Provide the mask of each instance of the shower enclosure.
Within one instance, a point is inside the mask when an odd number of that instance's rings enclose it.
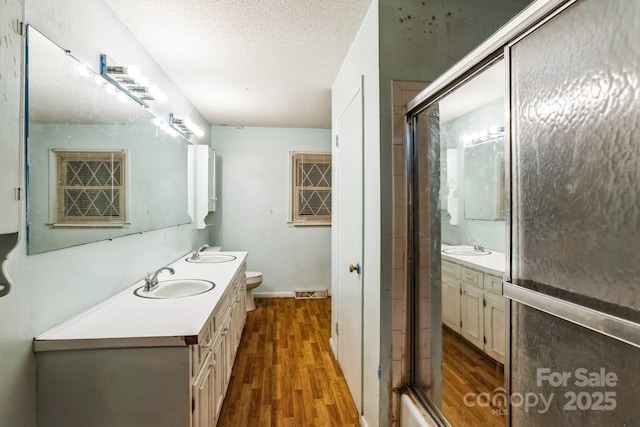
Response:
[[[422,402],[434,418],[456,425],[635,425],[640,417],[635,391],[640,383],[640,48],[640,1],[583,0],[579,1],[538,1],[409,103],[407,160],[409,197],[409,303],[411,334],[407,378],[416,399]],[[488,389],[473,393],[447,381],[461,373],[450,370],[447,336],[452,335],[474,351],[467,354],[486,356],[497,375],[504,365],[503,384],[487,383]],[[487,350],[487,337],[494,342],[500,327],[495,311],[486,311],[487,297],[495,303],[497,265],[482,265],[483,252],[502,254],[502,278],[504,360]],[[465,335],[465,322],[476,328],[485,342],[474,342],[474,335]],[[479,310],[464,302],[472,297],[482,302]],[[502,86],[491,86],[491,76],[502,79]],[[456,328],[456,309],[462,324]]]

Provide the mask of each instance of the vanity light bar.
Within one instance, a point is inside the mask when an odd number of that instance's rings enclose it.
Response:
[[[487,141],[504,135],[504,126],[492,126],[487,130],[483,130],[479,132],[468,135],[463,136],[463,141],[466,146],[479,144]]]
[[[120,89],[135,101],[145,108],[149,107],[145,101],[152,101],[156,100],[162,103],[166,102],[167,98],[166,94],[155,85],[150,84],[149,79],[141,75],[140,71],[137,66],[132,65],[124,66],[111,64],[108,58],[105,54],[100,54],[100,73],[102,77]]]
[[[171,113],[169,122],[170,126],[178,132],[189,141],[192,135],[197,135],[195,136],[200,137],[205,133],[189,119],[184,119],[176,117],[173,113]]]
[[[155,118],[152,123],[168,134],[173,137],[176,137],[179,133],[172,127],[159,118]]]

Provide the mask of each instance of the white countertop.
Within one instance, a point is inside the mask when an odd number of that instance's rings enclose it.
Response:
[[[485,272],[502,278],[504,276],[506,259],[505,253],[488,249],[491,253],[487,255],[474,256],[455,255],[441,253],[442,260],[446,260]],[[458,246],[453,246],[443,243],[442,242],[441,247],[442,250],[453,247],[460,247]],[[470,245],[468,248],[473,249]]]
[[[248,252],[216,252],[216,254],[227,254],[237,257],[233,261],[217,263],[192,263],[184,261],[190,254],[186,254],[170,265],[175,271],[174,276],[165,270],[158,276],[160,281],[178,279],[203,279],[215,283],[214,289],[201,294],[187,297],[167,299],[156,299],[144,298],[134,295],[134,290],[144,285],[144,280],[139,281],[115,295],[36,337],[34,343],[34,351],[40,351],[95,348],[163,346],[186,346],[185,337],[197,337],[200,332],[246,258]]]

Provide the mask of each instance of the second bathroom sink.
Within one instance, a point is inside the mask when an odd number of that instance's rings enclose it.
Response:
[[[471,247],[463,246],[459,246],[457,247],[453,247],[441,250],[445,254],[451,255],[466,256],[480,256],[487,255],[491,254],[491,251],[485,250],[476,250]]]
[[[135,295],[145,298],[158,299],[166,299],[186,297],[201,294],[209,291],[216,287],[214,283],[206,280],[194,279],[179,279],[175,280],[168,280],[160,282],[156,288],[147,292],[144,291],[144,286],[137,288],[134,292]]]
[[[214,254],[200,253],[199,258],[194,259],[191,257],[186,258],[186,262],[199,263],[219,263],[232,261],[236,259],[236,257],[232,255],[220,254]]]

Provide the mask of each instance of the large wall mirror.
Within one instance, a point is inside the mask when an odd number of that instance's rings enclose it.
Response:
[[[155,125],[153,115],[96,74],[30,25],[27,34],[26,132],[27,144],[27,231],[28,253],[34,254],[151,230],[191,223],[188,211],[188,141],[168,134]],[[100,55],[96,52],[96,67]]]

